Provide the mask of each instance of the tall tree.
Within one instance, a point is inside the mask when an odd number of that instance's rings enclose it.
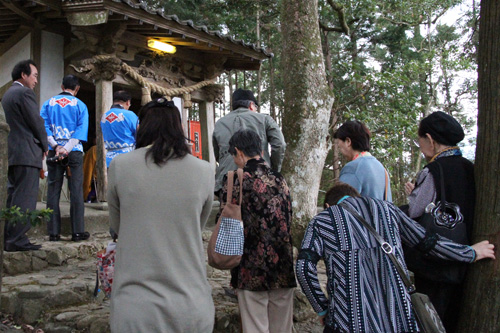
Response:
[[[478,97],[479,101],[478,128],[475,171],[477,194],[475,220],[473,241],[486,239],[500,247],[500,171],[500,64],[498,57],[500,50],[500,0],[482,0],[480,12],[479,44],[478,57]],[[500,332],[500,326],[500,259],[497,255],[497,261],[487,261],[475,264],[470,270],[467,279],[464,305],[460,325],[460,332]]]
[[[283,73],[288,73],[283,77],[284,83],[285,109],[283,120],[283,130],[287,144],[287,150],[284,161],[283,170],[291,190],[294,214],[293,236],[296,244],[300,242],[308,222],[317,212],[317,199],[320,180],[325,160],[329,147],[327,137],[333,97],[328,89],[318,23],[318,5],[317,0],[306,1],[300,0],[284,0],[282,4],[281,19],[281,28],[283,36],[282,61]]]

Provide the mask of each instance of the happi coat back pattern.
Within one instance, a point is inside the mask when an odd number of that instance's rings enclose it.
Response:
[[[417,328],[411,304],[410,296],[393,263],[366,228],[342,207],[335,205],[318,214],[309,224],[306,231],[297,263],[297,279],[317,314],[327,310],[326,323],[338,332],[415,332]],[[391,203],[367,197],[345,199],[344,202],[364,217],[393,248],[396,256],[406,270],[401,242],[413,247],[425,238],[425,230],[418,224]],[[475,257],[474,250],[468,246],[453,243],[440,237],[428,254],[444,259],[471,263]],[[324,261],[327,269],[328,282],[327,288],[330,299],[322,292],[317,276],[316,263],[321,257]]]
[[[76,139],[80,141],[73,148],[72,151],[78,151],[83,152],[83,148],[81,141],[87,141],[89,122],[89,116],[87,106],[79,99],[71,94],[66,92],[62,92],[46,101],[41,108],[41,115],[45,122],[45,128],[48,136],[53,136],[58,145],[64,146],[70,139]],[[49,144],[49,150],[53,149]]]
[[[103,115],[101,119],[101,127],[103,135],[104,144],[106,149],[106,163],[108,168],[112,160],[118,155],[132,151],[134,149],[136,140],[135,137],[138,124],[138,116],[132,111],[124,109],[121,105],[115,103],[112,108]]]

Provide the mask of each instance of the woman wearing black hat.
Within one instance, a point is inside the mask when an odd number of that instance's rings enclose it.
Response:
[[[435,112],[420,121],[418,133],[418,142],[421,151],[429,163],[424,168],[417,176],[416,184],[407,183],[405,187],[406,191],[409,196],[409,216],[418,221],[425,212],[429,212],[432,207],[442,201],[444,192],[444,198],[446,202],[458,205],[454,211],[455,217],[455,223],[430,230],[422,243],[422,248],[426,247],[424,243],[433,241],[433,236],[435,232],[458,243],[470,245],[475,202],[475,188],[473,164],[462,156],[462,152],[457,145],[464,137],[464,132],[460,124],[451,116],[443,112]],[[405,256],[408,266],[415,274],[415,279],[417,290],[428,295],[436,308],[448,332],[454,332],[457,324],[460,310],[462,294],[462,284],[465,274],[465,265],[454,263],[437,262],[410,250],[405,248]]]

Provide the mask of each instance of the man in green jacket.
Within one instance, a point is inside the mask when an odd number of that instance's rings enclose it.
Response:
[[[274,171],[280,172],[286,146],[283,135],[278,125],[269,115],[256,112],[258,105],[253,93],[249,90],[238,89],[233,93],[232,100],[232,111],[227,115],[218,120],[215,125],[213,136],[213,144],[215,157],[218,163],[216,173],[215,186],[214,191],[216,196],[223,185],[223,178],[228,171],[238,169],[228,151],[230,139],[234,133],[241,129],[249,129],[254,131],[258,134],[262,141],[262,155],[264,159]],[[272,148],[269,154],[269,144]]]

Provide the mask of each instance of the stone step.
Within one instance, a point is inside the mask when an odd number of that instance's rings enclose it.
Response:
[[[85,230],[92,234],[97,233],[109,233],[109,216],[107,203],[85,203],[85,215],[84,219],[85,223]],[[70,209],[70,202],[60,202],[61,224],[61,235],[71,236],[72,232],[71,226]],[[35,237],[37,238],[47,235],[47,227],[45,223],[32,227],[28,233],[29,238]],[[215,223],[215,219],[220,206],[218,201],[214,201],[211,213],[207,223],[207,228],[213,227]],[[46,208],[46,203],[38,202],[37,205],[37,209],[42,209]]]
[[[65,266],[73,259],[85,260],[90,258],[94,259],[97,252],[105,248],[110,240],[109,233],[98,233],[91,235],[88,241],[72,242],[70,237],[57,242],[49,242],[47,237],[32,237],[31,241],[43,246],[39,251],[4,252],[3,271],[5,276],[9,276],[34,272],[41,271],[54,266]]]
[[[109,323],[109,308],[110,300],[102,297],[102,293],[95,298],[85,304],[62,308],[53,309],[46,311],[39,327],[48,333],[66,333],[81,332],[104,333],[110,332]],[[230,278],[227,271],[212,270],[209,274],[209,281],[212,287],[212,295],[215,307],[215,320],[213,333],[237,333],[241,331],[237,299],[228,292],[230,289],[223,286],[228,284]],[[315,333],[319,333],[323,331],[322,327],[315,321],[317,319],[315,314],[311,309],[304,295],[296,289],[294,303],[294,332]]]
[[[91,204],[85,204],[85,215],[84,219],[85,223],[85,231],[92,233],[109,233],[109,215],[107,205],[107,203],[93,203]],[[70,202],[60,202],[61,226],[61,235],[71,236],[72,232],[70,213]],[[47,235],[47,227],[45,223],[32,227],[28,233],[28,237],[38,237]],[[37,202],[37,209],[42,209],[46,208],[46,204],[42,202]]]
[[[3,277],[2,284],[1,307],[1,312],[12,314],[15,320],[20,323],[35,324],[42,318],[43,313],[49,310],[88,303],[94,299],[93,293],[95,288],[96,272],[95,259],[82,260],[77,258],[67,259],[67,264],[63,266],[55,266],[49,267],[42,271]]]

